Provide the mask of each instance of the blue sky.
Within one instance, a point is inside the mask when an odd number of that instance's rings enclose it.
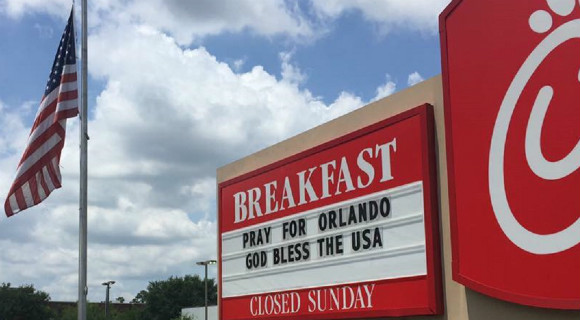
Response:
[[[61,31],[54,29],[63,24],[62,20],[44,15],[36,14],[24,16],[20,19],[10,19],[4,18],[0,20],[0,66],[2,71],[0,75],[1,86],[0,93],[5,103],[17,103],[29,100],[38,100],[44,86],[54,57]],[[45,26],[44,30],[41,26]]]
[[[293,62],[308,76],[304,86],[308,88],[317,96],[321,96],[326,103],[330,103],[342,91],[347,90],[366,100],[372,99],[375,95],[376,86],[385,82],[387,73],[400,84],[405,85],[409,74],[417,71],[426,78],[440,74],[439,38],[433,34],[417,34],[411,37],[405,30],[394,30],[387,34],[382,34],[373,24],[369,24],[359,11],[348,12],[335,21],[328,34],[311,43],[294,43],[263,38],[248,33],[232,35],[224,35],[205,39],[202,43],[210,52],[223,61],[234,61],[240,59],[247,59],[241,71],[248,71],[252,65],[263,65],[268,72],[279,75],[281,70],[278,53],[284,51],[294,51]]]
[[[448,0],[258,1],[99,0],[91,2],[89,18],[89,130],[91,138],[89,149],[89,300],[101,300],[101,281],[117,280],[111,295],[131,299],[151,281],[204,271],[194,266],[194,261],[216,257],[215,169],[434,75],[440,74],[438,15]],[[69,0],[0,0],[0,194],[7,194],[41,95],[71,5]],[[54,300],[76,300],[77,275],[78,120],[74,119],[68,123],[67,142],[62,156],[63,188],[54,192],[44,203],[8,219],[0,217],[0,281],[16,285],[30,283],[50,293]]]

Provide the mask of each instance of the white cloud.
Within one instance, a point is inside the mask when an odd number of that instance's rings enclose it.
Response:
[[[291,63],[291,60],[294,53],[292,52],[283,52],[279,54],[282,63],[281,67],[281,71],[282,79],[291,83],[300,84],[304,83],[307,79],[307,75],[301,72],[299,68]]]
[[[418,72],[414,72],[410,74],[409,74],[407,83],[409,86],[413,86],[425,80],[424,79]]]
[[[335,19],[347,12],[352,11],[359,11],[367,20],[375,23],[380,27],[382,32],[386,33],[397,27],[435,34],[437,33],[438,17],[439,14],[451,0],[384,0],[380,1],[370,0],[331,0],[319,1],[311,0],[310,2],[321,17]]]
[[[159,162],[138,163],[127,169],[132,173],[147,174],[161,169],[167,165],[166,158],[175,158],[180,155],[218,154],[224,161],[240,152],[255,150],[282,139],[329,118],[320,119],[319,115],[327,111],[328,107],[307,91],[299,89],[299,84],[305,77],[296,66],[291,65],[289,53],[281,54],[282,66],[282,79],[278,80],[258,65],[249,71],[238,75],[225,63],[219,61],[202,47],[191,50],[182,50],[173,39],[151,29],[134,28],[123,32],[105,31],[91,38],[91,69],[97,77],[106,78],[108,82],[107,88],[99,95],[96,116],[99,125],[108,126],[103,132],[124,132],[116,140],[118,144],[126,144],[130,147],[147,144],[147,148],[134,150],[138,154],[145,154],[164,160]],[[357,106],[343,106],[340,111],[347,112]],[[187,137],[193,138],[186,145],[180,142]],[[154,137],[143,136],[148,132],[154,132]],[[217,142],[221,147],[219,151],[214,147]],[[142,141],[126,141],[130,139],[141,139]],[[166,152],[168,148],[181,149]],[[199,162],[207,161],[197,156]],[[165,61],[161,65],[155,61]],[[305,118],[308,113],[314,116]],[[173,123],[169,127],[164,123]]]
[[[245,65],[247,59],[245,58],[240,58],[242,59],[238,59],[234,61],[233,60],[232,66],[233,70],[237,72],[241,71],[242,67]]]
[[[199,37],[227,32],[238,32],[247,29],[263,36],[269,36],[284,34],[295,38],[308,37],[313,35],[312,27],[301,13],[281,0],[265,1],[241,0],[237,1],[217,0],[189,1],[173,0],[151,0],[147,1],[134,1],[127,7],[133,17],[161,30],[166,30],[172,34],[179,43],[186,44]]]
[[[22,118],[22,116],[30,114],[32,106],[37,104],[32,101],[26,102],[15,108],[11,108],[4,104],[0,99],[0,151],[16,151],[18,150],[23,151],[24,145],[28,136],[28,129]]]
[[[226,0],[204,0],[192,1],[170,0],[97,0],[89,2],[89,24],[94,27],[123,23],[134,25],[146,25],[170,34],[181,45],[188,45],[207,36],[248,31],[258,35],[267,37],[284,36],[296,41],[312,41],[328,33],[327,25],[347,12],[359,11],[365,19],[376,24],[382,33],[387,33],[395,28],[400,28],[432,34],[437,34],[438,15],[451,0],[385,0],[381,1],[367,0],[341,0],[309,1],[309,7],[301,8],[297,3],[280,0],[263,1],[245,0],[230,1]],[[71,0],[0,0],[0,12],[12,18],[18,18],[28,13],[38,12],[50,14],[64,19],[68,16]],[[316,18],[306,12],[314,11]],[[77,3],[77,16],[81,11]]]
[[[6,105],[0,99],[0,192],[7,191],[12,183],[21,154],[24,150],[28,136],[29,130],[23,120],[23,115]],[[16,109],[26,114],[29,107],[30,103],[25,103]],[[0,199],[4,199],[4,193]],[[0,203],[3,207],[3,203]]]
[[[89,2],[89,23],[93,26],[100,26],[112,24],[125,23],[146,25],[169,33],[182,45],[189,45],[194,41],[207,36],[231,32],[249,31],[259,35],[268,37],[280,35],[287,36],[296,40],[308,40],[316,35],[312,22],[307,19],[297,6],[289,4],[282,0],[263,1],[243,0],[230,1],[226,0],[201,0],[193,1],[171,0],[99,0]],[[46,13],[63,18],[67,18],[71,4],[71,0],[2,0],[0,4],[0,11],[13,18],[18,18],[27,13],[36,12]],[[77,4],[77,15],[80,15],[80,4]]]
[[[140,290],[146,287],[148,281],[167,278],[172,275],[182,275],[191,273],[194,260],[215,257],[216,247],[216,223],[203,220],[192,222],[184,211],[174,210],[140,208],[135,210],[106,209],[92,206],[89,209],[89,235],[88,268],[89,300],[100,301],[99,284],[105,280],[116,279],[119,285],[123,287],[125,297],[132,297]],[[78,205],[65,205],[43,212],[32,212],[22,213],[10,219],[10,226],[16,229],[11,240],[4,236],[0,240],[0,267],[3,271],[3,279],[26,279],[24,283],[33,283],[39,289],[49,292],[54,300],[74,300],[76,293],[78,260],[78,217]],[[15,235],[16,232],[25,234]]]
[[[392,82],[390,75],[386,75],[387,82],[382,85],[376,88],[376,94],[373,100],[371,101],[375,101],[383,98],[388,96],[392,94],[396,91],[396,84],[393,80]]]
[[[4,12],[9,16],[13,18],[18,18],[27,13],[34,12],[39,12],[46,13],[63,18],[64,19],[69,15],[72,2],[69,0],[4,0],[0,2],[0,12]]]
[[[36,29],[38,33],[40,38],[45,38],[49,39],[53,37],[54,33],[54,29],[52,27],[39,24],[40,23],[35,23],[34,25],[34,29]]]
[[[220,166],[357,108],[365,103],[359,98],[345,91],[329,106],[299,85],[305,75],[291,63],[291,54],[281,54],[282,78],[278,79],[258,65],[244,73],[237,73],[202,47],[194,49],[182,49],[175,39],[153,28],[142,26],[113,25],[90,36],[90,69],[93,76],[106,83],[91,111],[92,117],[89,122],[89,300],[100,300],[99,285],[104,280],[118,280],[117,288],[129,299],[146,286],[148,281],[194,272],[191,263],[197,259],[216,258],[215,191],[215,169]],[[54,300],[74,300],[76,295],[78,211],[78,120],[69,121],[67,140],[62,157],[63,188],[56,191],[43,203],[0,223],[0,270],[8,270],[7,279],[21,279],[49,292]],[[14,147],[24,143],[27,131],[21,120],[24,114],[10,114],[1,106],[0,128],[4,141],[0,142],[0,154],[11,154],[1,158],[0,171],[4,181],[0,185],[0,193],[5,194],[17,161],[20,151]]]
[[[359,97],[344,90],[332,103],[327,104],[304,88],[307,76],[292,60],[292,52],[280,53],[281,79],[257,65],[239,73],[246,60],[233,63],[233,67],[218,59],[204,48],[184,49],[182,45],[207,35],[248,30],[263,36],[286,35],[295,39],[314,36],[313,23],[306,21],[301,12],[284,1],[153,1],[92,0],[89,71],[105,86],[91,107],[89,156],[89,299],[101,301],[101,281],[116,280],[115,290],[128,299],[146,287],[148,281],[191,273],[194,260],[216,257],[215,190],[215,169],[220,166],[351,111],[366,103]],[[69,121],[66,144],[62,156],[63,188],[54,192],[47,201],[9,219],[0,219],[0,268],[3,277],[18,285],[18,279],[49,292],[55,301],[76,299],[78,224],[78,120]],[[29,126],[23,119],[34,113],[37,103],[27,103],[19,108],[9,108],[0,102],[0,194],[6,194],[28,134]],[[0,7],[13,18],[33,11],[59,15],[68,13],[69,0],[0,0]],[[393,94],[397,86],[388,76],[386,82],[377,88],[375,100]],[[336,17],[350,7],[335,0],[337,9],[326,14]]]

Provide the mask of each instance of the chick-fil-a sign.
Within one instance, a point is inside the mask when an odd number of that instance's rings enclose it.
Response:
[[[347,318],[432,314],[442,313],[436,182],[432,106],[423,105],[273,164],[225,182],[219,185],[220,281],[220,311],[222,319],[293,319],[297,317],[312,319]]]
[[[500,0],[456,0],[451,3],[441,16],[447,143],[450,183],[454,279],[471,288],[501,299],[536,306],[580,310],[580,37],[580,3],[575,0],[508,1]]]

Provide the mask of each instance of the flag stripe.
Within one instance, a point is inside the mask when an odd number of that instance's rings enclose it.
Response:
[[[26,202],[24,198],[23,191],[25,184],[24,184],[16,191],[15,195],[16,195],[17,208],[13,208],[16,210],[19,210],[19,208],[25,208],[27,207]]]
[[[38,117],[39,114],[43,112],[46,107],[55,100],[56,100],[58,96],[61,92],[78,91],[78,85],[76,81],[74,82],[67,82],[62,84],[62,86],[61,90],[54,90],[42,97],[36,117]]]
[[[42,170],[43,166],[47,166],[52,183],[54,187],[53,189],[60,188],[60,172],[58,168],[58,158],[60,155],[60,149],[62,149],[62,142],[54,148],[48,153],[39,160],[43,163],[35,163],[27,172],[23,173],[20,177],[16,179],[13,185],[14,190],[11,189],[10,192],[15,191],[18,186],[24,184],[30,179],[31,175],[38,171]],[[56,168],[50,161],[56,161],[57,163]],[[49,192],[53,190],[49,190]]]
[[[37,148],[39,143],[43,143],[40,141],[46,141],[49,136],[55,133],[58,128],[54,124],[52,119],[46,119],[37,126],[31,134],[29,138],[29,145],[25,151],[23,158],[27,157],[27,155],[32,153]]]
[[[37,177],[37,173],[35,173],[31,178],[29,181],[29,186],[32,198],[33,204],[37,204],[40,203],[40,199],[38,189],[38,183],[36,177]]]
[[[57,99],[58,105],[64,105],[67,103],[72,104],[70,103],[74,103],[76,104],[78,96],[78,92],[79,91],[75,90],[73,91],[69,91],[61,92]],[[57,110],[60,109],[57,106]],[[69,100],[73,100],[74,101],[69,101]]]
[[[49,153],[54,152],[55,148],[63,139],[57,134],[50,134],[46,140],[47,141],[42,141],[42,144],[32,152],[29,154],[25,154],[28,156],[21,165],[18,170],[17,179],[23,176],[25,173],[30,171],[30,169],[34,169],[34,165],[43,164],[38,162]],[[53,128],[49,129],[52,130]]]
[[[44,181],[46,186],[45,190],[45,194],[47,195],[51,192],[49,191],[55,189],[55,186],[53,185],[51,177],[48,170],[46,166],[42,168],[43,177],[43,181]]]
[[[45,181],[43,171],[44,173],[44,167],[42,171],[37,172],[37,179],[39,183],[38,191],[39,193],[40,201],[44,200],[46,197],[46,193],[48,189],[48,188]]]
[[[16,197],[13,193],[9,198],[9,203],[8,200],[5,204],[5,211],[7,215],[12,215],[16,207],[17,209],[18,207],[18,205],[16,201]]]
[[[61,187],[61,178],[60,171],[58,167],[59,163],[58,165],[59,160],[55,156],[48,165],[47,167],[51,178],[51,181],[55,189]]]
[[[77,81],[76,64],[74,65],[67,65],[67,67],[72,67],[71,70],[68,71],[72,73],[63,74],[61,78],[61,82],[64,83],[74,83],[76,86]]]
[[[77,114],[78,116],[78,109],[76,108],[74,109],[67,109],[62,111],[58,111],[57,114],[58,119],[62,121],[63,119],[75,117]]]
[[[72,11],[68,23],[63,34],[44,93],[35,118],[25,150],[18,166],[15,179],[11,187],[4,205],[7,216],[12,215],[39,203],[48,197],[52,191],[61,187],[61,176],[59,167],[60,157],[65,139],[66,119],[78,115],[78,91],[73,18]]]
[[[76,75],[77,73],[76,64],[65,64],[63,68],[62,76],[69,75],[75,74],[74,75],[74,80],[76,83]]]
[[[60,124],[56,125],[52,124],[33,141],[25,151],[23,157],[22,162],[20,165],[24,168],[21,170],[27,170],[27,167],[23,165],[27,162],[34,162],[40,157],[43,150],[46,152],[54,145],[59,141],[60,141],[65,134],[64,128],[61,127]],[[20,173],[21,169],[18,170]],[[36,157],[32,156],[36,155]]]
[[[74,91],[74,98],[65,99],[63,98],[68,98],[69,92],[62,93],[55,99],[46,105],[46,107],[38,114],[34,124],[31,131],[34,131],[39,124],[47,119],[53,119],[55,123],[57,119],[55,116],[55,112],[59,106],[63,109],[78,108],[77,97],[77,91]]]
[[[30,207],[34,205],[34,200],[33,202],[32,195],[30,186],[30,182],[26,182],[21,189],[24,199],[25,203],[27,207]]]
[[[61,181],[60,171],[58,168],[58,160],[57,158],[62,148],[62,142],[41,159],[42,163],[37,163],[24,175],[15,181],[10,191],[10,193],[15,195],[15,202],[12,206],[14,214],[33,205],[27,206],[28,202],[26,199],[26,192],[23,192],[23,188],[29,188],[29,184],[30,176],[38,172],[42,172],[46,179],[48,189],[45,193],[45,199],[50,194],[52,190],[60,188],[61,186],[60,179]],[[16,189],[17,184],[21,188]],[[12,216],[7,211],[8,216]]]
[[[77,113],[78,115],[78,106],[77,99],[75,96],[75,100],[59,101],[59,102],[56,107],[56,113],[54,117],[55,121],[55,122],[60,120],[67,119],[65,118],[62,119],[58,117],[62,112],[66,112],[69,110],[73,110],[74,113],[76,111],[75,117]]]

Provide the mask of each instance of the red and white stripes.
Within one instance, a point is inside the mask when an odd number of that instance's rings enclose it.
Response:
[[[78,113],[78,96],[76,64],[69,64],[64,66],[59,86],[45,96],[42,100],[31,131],[27,145],[18,167],[15,180],[10,190],[5,203],[5,211],[7,216],[11,216],[44,200],[53,190],[61,187],[61,177],[59,166],[61,152],[64,145],[66,124],[66,118],[75,117]]]

